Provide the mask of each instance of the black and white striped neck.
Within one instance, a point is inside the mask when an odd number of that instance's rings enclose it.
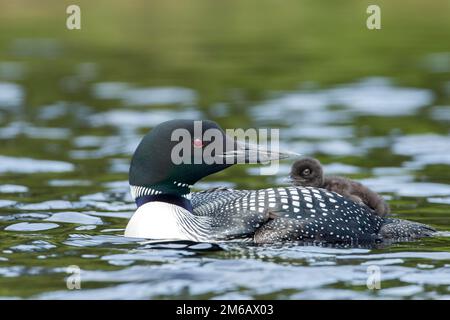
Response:
[[[145,187],[147,186],[130,186],[131,193],[132,197],[135,201],[138,208],[146,203],[156,201],[168,203],[176,205],[185,209],[192,212],[192,206],[190,201],[191,197],[190,190],[190,185],[176,181],[174,181],[170,184],[166,184],[159,186]]]

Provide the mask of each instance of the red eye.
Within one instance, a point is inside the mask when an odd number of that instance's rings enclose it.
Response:
[[[202,148],[203,146],[203,141],[201,139],[197,138],[196,137],[193,141],[193,144],[194,148]]]

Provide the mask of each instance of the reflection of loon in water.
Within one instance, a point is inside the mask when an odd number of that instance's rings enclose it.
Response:
[[[288,187],[278,187],[259,190],[238,190],[218,188],[190,194],[190,186],[202,178],[231,166],[230,162],[208,164],[203,157],[198,158],[195,148],[206,148],[210,142],[200,140],[207,129],[214,129],[222,131],[223,143],[227,148],[221,154],[215,153],[214,158],[233,159],[242,155],[248,161],[255,158],[259,161],[275,160],[287,157],[285,153],[269,151],[254,145],[235,142],[229,143],[230,139],[217,124],[211,121],[202,121],[201,137],[195,136],[194,121],[188,120],[172,120],[159,125],[144,137],[135,152],[131,162],[129,180],[133,197],[139,207],[130,220],[125,231],[125,236],[142,238],[205,241],[222,241],[231,240],[252,241],[256,243],[270,243],[288,241],[320,241],[332,243],[369,243],[382,239],[405,238],[415,238],[431,235],[434,230],[426,225],[403,220],[383,218],[375,214],[366,206],[362,206],[334,192],[319,188],[294,186]],[[191,163],[174,164],[172,160],[172,150],[180,141],[172,141],[172,133],[177,129],[185,130],[191,138]],[[259,157],[248,157],[256,153]]]
[[[343,177],[335,176],[324,176],[322,166],[320,162],[316,159],[306,157],[294,162],[292,166],[290,176],[294,185],[301,186],[308,186],[318,188],[323,188],[329,191],[334,191],[355,202],[360,204],[364,204],[373,209],[376,214],[382,217],[386,216],[389,213],[390,209],[388,205],[380,195],[366,187],[360,183]]]

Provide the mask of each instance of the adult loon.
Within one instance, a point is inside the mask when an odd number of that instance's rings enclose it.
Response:
[[[190,187],[204,177],[224,169],[238,162],[242,157],[249,163],[272,161],[288,157],[288,153],[278,152],[255,145],[238,142],[226,135],[219,125],[212,121],[172,120],[160,124],[143,137],[132,158],[129,174],[131,193],[138,207],[128,223],[124,236],[149,239],[206,241],[212,242],[234,240],[258,243],[269,243],[289,241],[317,241],[331,243],[370,243],[381,239],[404,238],[414,238],[432,235],[434,230],[426,225],[408,221],[377,216],[369,207],[354,202],[337,193],[320,188],[296,186],[271,188],[258,190],[239,190],[220,188],[191,193]],[[177,129],[187,133],[190,150],[186,151],[192,161],[183,161],[176,164],[173,160],[173,151],[180,141],[172,138]],[[203,138],[209,129],[220,131],[224,150],[211,153],[211,157],[228,161],[213,161],[197,150],[204,150],[213,142]],[[201,133],[195,126],[201,122]]]

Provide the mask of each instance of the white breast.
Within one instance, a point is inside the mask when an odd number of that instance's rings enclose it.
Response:
[[[155,201],[147,203],[139,207],[129,221],[124,234],[127,237],[143,238],[150,239],[191,240],[195,241],[194,235],[187,234],[180,222],[180,216],[188,216],[192,214],[184,208],[168,203]]]

